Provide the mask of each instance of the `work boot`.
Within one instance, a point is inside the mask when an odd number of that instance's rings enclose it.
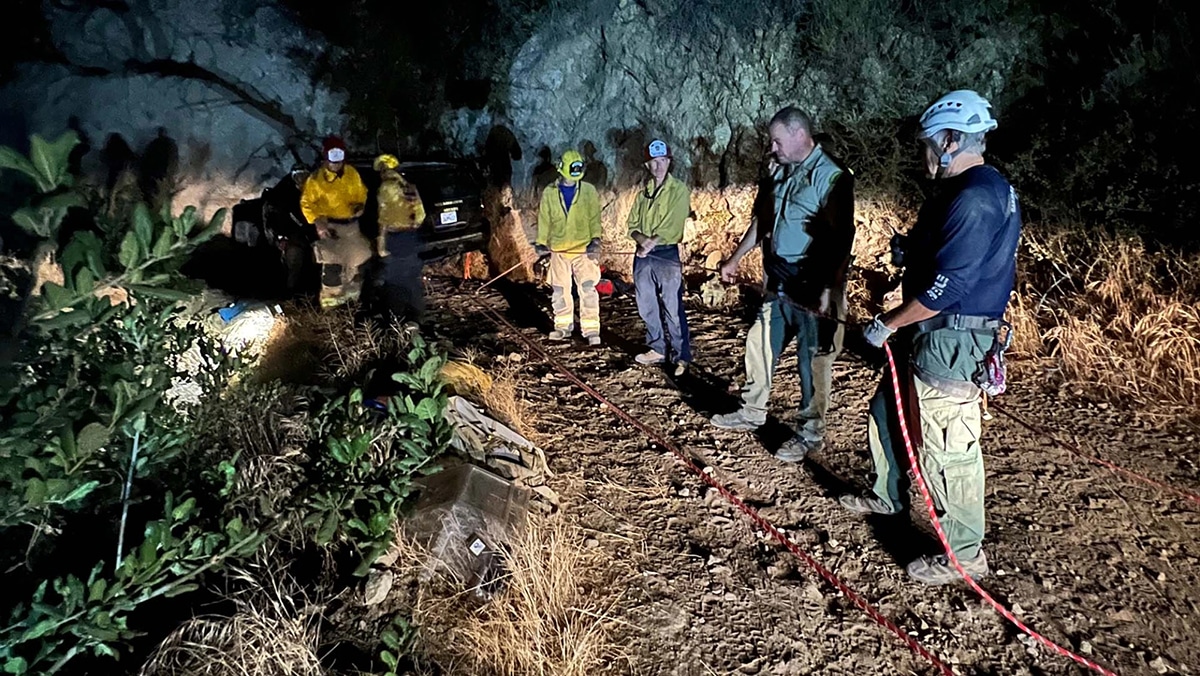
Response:
[[[902,510],[897,509],[893,509],[891,505],[878,497],[874,495],[863,496],[846,494],[839,497],[839,503],[848,510],[858,514],[870,514],[893,515],[898,513]]]
[[[765,424],[765,416],[761,419],[754,418],[743,409],[731,413],[715,415],[710,420],[711,424],[721,429],[747,431],[753,431]]]
[[[776,458],[785,462],[800,462],[805,458],[808,453],[818,450],[823,446],[823,441],[812,442],[798,435],[791,438],[782,445],[776,453]]]
[[[570,329],[554,329],[549,334],[549,339],[555,341],[562,341],[569,340],[572,333]]]
[[[635,357],[635,361],[639,364],[644,365],[662,364],[665,360],[665,356],[662,354],[654,350],[650,350]]]
[[[962,576],[945,555],[922,556],[905,567],[911,578],[924,584],[934,586],[946,584],[960,580]],[[967,559],[959,557],[959,562],[967,574],[974,579],[979,579],[990,574],[990,569],[985,555],[982,550],[973,558]]]
[[[591,334],[593,335],[586,336],[586,338],[588,345],[593,347],[600,346],[602,343],[601,338],[599,334]]]
[[[676,362],[673,373],[674,377],[680,377],[686,374],[689,365],[688,362],[680,361]]]

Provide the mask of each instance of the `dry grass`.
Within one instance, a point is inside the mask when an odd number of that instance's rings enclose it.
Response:
[[[1012,313],[1026,328],[1036,324],[1041,329],[1034,339],[1025,338],[1020,350],[1025,354],[1050,356],[1060,364],[1066,383],[1088,399],[1127,400],[1160,412],[1196,416],[1195,402],[1200,399],[1200,290],[1200,257],[1148,251],[1140,240],[1099,235],[1086,236],[1081,230],[1028,234],[1023,253],[1025,271],[1023,293],[1014,303],[1019,311]]]
[[[535,421],[532,410],[528,402],[521,393],[522,389],[519,384],[520,365],[508,363],[495,368],[492,373],[493,383],[484,395],[483,404],[492,415],[521,435],[535,442],[538,438],[535,428]]]
[[[1028,223],[1019,256],[1018,285],[1007,314],[1015,329],[1012,355],[1015,369],[1032,373],[1032,366],[1056,362],[1064,380],[1088,398],[1114,401],[1131,400],[1142,406],[1174,414],[1197,416],[1194,404],[1200,396],[1200,256],[1183,257],[1170,252],[1149,252],[1141,240],[1105,235],[1083,225],[1054,228]],[[854,251],[857,273],[850,276],[850,316],[861,320],[889,304],[888,290],[895,285],[899,271],[890,266],[889,241],[894,231],[907,232],[917,214],[893,201],[860,195],[856,205],[857,234]],[[693,216],[686,227],[684,261],[694,269],[713,268],[735,248],[750,220],[755,193],[753,186],[733,186],[722,189],[693,189],[692,198]],[[623,228],[636,188],[605,191],[601,195],[605,251],[604,263],[611,269],[628,275],[631,269],[633,244]],[[756,249],[741,263],[739,282],[761,283],[761,260]],[[727,308],[732,298],[713,285],[706,285],[701,293],[706,305]],[[527,210],[536,210],[537,196],[529,192],[518,197]]]
[[[435,580],[416,589],[411,618],[420,631],[415,648],[418,658],[434,663],[446,674],[486,674],[500,676],[583,676],[595,673],[621,656],[619,648],[612,643],[611,632],[615,620],[609,616],[603,602],[608,564],[598,550],[584,548],[582,534],[559,518],[530,522],[509,549],[502,590],[488,602],[479,605],[470,591],[458,591],[446,580]],[[411,579],[423,568],[424,554],[407,543],[397,560]]]
[[[183,624],[158,646],[139,672],[141,676],[316,676],[324,673],[318,655],[320,615],[296,582],[274,572],[269,564],[235,571],[231,577],[245,589],[229,597],[238,610],[232,616],[197,617]]]
[[[469,399],[486,409],[490,415],[528,439],[536,441],[538,437],[531,408],[522,394],[523,389],[519,382],[522,369],[522,361],[498,359],[490,366],[490,372],[484,370],[481,365],[482,353],[472,352],[462,354],[462,362],[451,361],[443,368],[442,376],[454,392]]]
[[[377,362],[404,353],[410,344],[411,336],[399,321],[384,328],[372,322],[355,322],[353,307],[341,307],[323,311],[305,307],[290,312],[285,333],[276,337],[265,351],[259,378],[264,379],[264,373],[274,377],[293,379],[316,374],[321,381],[336,383],[358,380],[366,369]]]

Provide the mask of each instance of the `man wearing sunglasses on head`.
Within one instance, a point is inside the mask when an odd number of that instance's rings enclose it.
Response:
[[[582,181],[585,168],[583,157],[574,149],[563,153],[557,166],[559,179],[543,190],[538,216],[537,235],[534,247],[539,257],[549,256],[548,281],[552,290],[552,307],[554,314],[554,329],[548,336],[553,340],[568,340],[574,329],[574,300],[572,294],[573,282],[580,298],[580,327],[582,335],[592,347],[600,344],[599,296],[595,287],[600,278],[599,258],[601,243],[600,205],[597,190],[590,184]]]

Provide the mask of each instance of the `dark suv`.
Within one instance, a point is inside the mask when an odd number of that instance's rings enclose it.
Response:
[[[471,166],[447,162],[405,162],[398,167],[402,175],[417,188],[426,211],[426,220],[420,225],[422,261],[433,261],[466,251],[485,250],[490,236],[490,225],[484,215],[482,200],[483,180]],[[316,238],[315,229],[302,218],[299,202],[303,173],[294,169],[293,173],[265,191],[262,196],[241,202],[233,208],[233,236],[236,241],[272,256],[281,265],[284,278],[279,280],[286,293],[309,290],[315,278],[315,265],[312,259],[311,244]],[[349,162],[360,174],[368,190],[368,200],[359,224],[365,235],[374,242],[378,233],[376,197],[380,179],[369,158],[352,158]]]

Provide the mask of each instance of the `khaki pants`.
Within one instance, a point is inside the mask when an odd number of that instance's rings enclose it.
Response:
[[[919,377],[901,375],[910,379],[919,412],[906,411],[908,420],[919,419],[919,447],[915,448],[922,473],[932,496],[951,549],[961,558],[973,558],[980,552],[985,526],[984,499],[985,477],[980,441],[981,433],[981,417],[978,394],[969,397],[947,393],[924,382]],[[897,510],[903,508],[901,479],[908,465],[902,438],[896,425],[894,398],[890,376],[886,374],[870,403],[869,443],[877,475],[873,490],[876,495]],[[906,404],[914,398],[906,397]]]
[[[552,305],[555,329],[570,333],[574,326],[574,302],[572,291],[573,281],[580,299],[580,329],[584,338],[600,334],[599,297],[596,287],[600,277],[600,265],[585,254],[551,253],[548,271],[548,281],[552,290]]]
[[[823,440],[826,428],[825,418],[830,404],[832,385],[832,366],[842,348],[845,327],[840,323],[827,322],[796,306],[782,297],[770,295],[764,302],[758,316],[747,337],[745,363],[747,379],[742,391],[743,409],[749,418],[762,420],[766,418],[774,373],[783,349],[794,338],[796,342],[798,367],[801,389],[801,400],[796,432],[807,441],[816,442]],[[835,318],[844,319],[846,312],[845,288],[831,292],[831,305]]]
[[[314,245],[315,260],[321,267],[321,284],[319,299],[322,307],[333,307],[359,298],[362,289],[364,266],[372,259],[373,249],[371,242],[360,231],[357,221],[342,224],[334,223],[328,224],[329,235],[318,240]]]

